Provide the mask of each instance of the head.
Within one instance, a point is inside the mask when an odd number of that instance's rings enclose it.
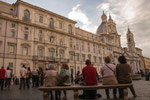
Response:
[[[3,68],[4,68],[4,66],[0,67]]]
[[[104,58],[105,63],[110,63],[111,61],[110,57],[108,56]]]
[[[68,71],[69,67],[68,64],[64,63],[63,65],[62,63],[62,68],[65,69],[67,69]]]
[[[25,68],[25,65],[22,65],[23,68]]]
[[[8,70],[11,68],[7,67],[7,71]]]
[[[30,67],[28,67],[28,71],[30,71]]]
[[[123,55],[119,57],[118,60],[121,64],[123,64],[127,63],[125,56],[124,57]]]
[[[91,61],[90,60],[86,60],[86,65],[91,65]]]
[[[52,64],[48,66],[48,70],[56,70],[55,65]]]
[[[80,74],[80,71],[78,71],[76,72]]]

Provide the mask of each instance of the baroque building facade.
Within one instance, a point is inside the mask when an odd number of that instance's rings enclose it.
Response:
[[[0,1],[0,60],[0,66],[6,67],[10,66],[15,76],[19,76],[19,70],[23,64],[32,69],[36,68],[40,67],[44,69],[48,67],[49,64],[55,64],[59,71],[62,63],[68,63],[70,67],[71,72],[75,74],[77,71],[81,71],[84,66],[85,68],[85,59],[91,59],[92,63],[99,73],[101,67],[104,63],[104,57],[109,56],[112,58],[112,62],[116,64],[119,62],[117,60],[120,55],[124,54],[126,57],[129,64],[131,64],[133,74],[139,72],[140,70],[144,70],[144,63],[141,49],[135,47],[135,43],[133,33],[128,28],[127,35],[127,48],[122,48],[120,41],[120,36],[117,32],[116,25],[110,15],[108,21],[106,16],[104,12],[101,18],[102,18],[102,23],[98,28],[96,34],[88,32],[79,28],[75,27],[76,22],[62,16],[46,10],[41,8],[19,0],[17,0],[15,4],[10,4]]]

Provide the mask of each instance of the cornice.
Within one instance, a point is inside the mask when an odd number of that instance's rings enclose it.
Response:
[[[11,7],[15,7],[14,6],[8,3],[1,1],[0,0],[0,4],[3,4]]]
[[[71,34],[61,31],[54,29],[49,28],[44,26],[35,24],[30,22],[26,22],[19,19],[16,19],[5,16],[0,15],[0,18],[11,21],[23,24],[28,25],[34,27],[36,27],[50,31],[56,32],[56,33],[65,35],[71,37],[80,39],[86,41],[91,42],[96,44],[105,46],[105,44],[98,42],[97,42],[90,40],[85,39],[81,37],[79,37],[75,35]]]
[[[19,0],[15,3],[15,7],[16,6],[20,4],[24,5],[29,7],[40,11],[43,12],[50,14],[54,16],[59,17],[70,22],[74,24],[78,23],[77,22],[62,16],[47,10],[34,5],[28,3],[20,0]]]

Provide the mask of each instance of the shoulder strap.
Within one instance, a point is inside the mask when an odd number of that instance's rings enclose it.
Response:
[[[114,73],[114,69],[113,71],[106,63],[105,65]]]

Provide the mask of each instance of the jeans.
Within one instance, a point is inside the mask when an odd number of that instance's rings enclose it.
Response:
[[[116,95],[117,93],[117,89],[115,87],[113,90],[113,95]],[[105,89],[106,95],[109,96],[109,89]]]
[[[10,88],[11,80],[11,78],[6,78],[5,87],[6,87]]]
[[[3,90],[4,83],[4,79],[0,79],[0,82],[1,90]]]
[[[20,88],[18,89],[22,89],[22,85],[25,90],[25,78],[23,77],[21,78],[20,79]]]
[[[30,88],[30,78],[28,77],[27,76],[26,81],[27,88]]]

